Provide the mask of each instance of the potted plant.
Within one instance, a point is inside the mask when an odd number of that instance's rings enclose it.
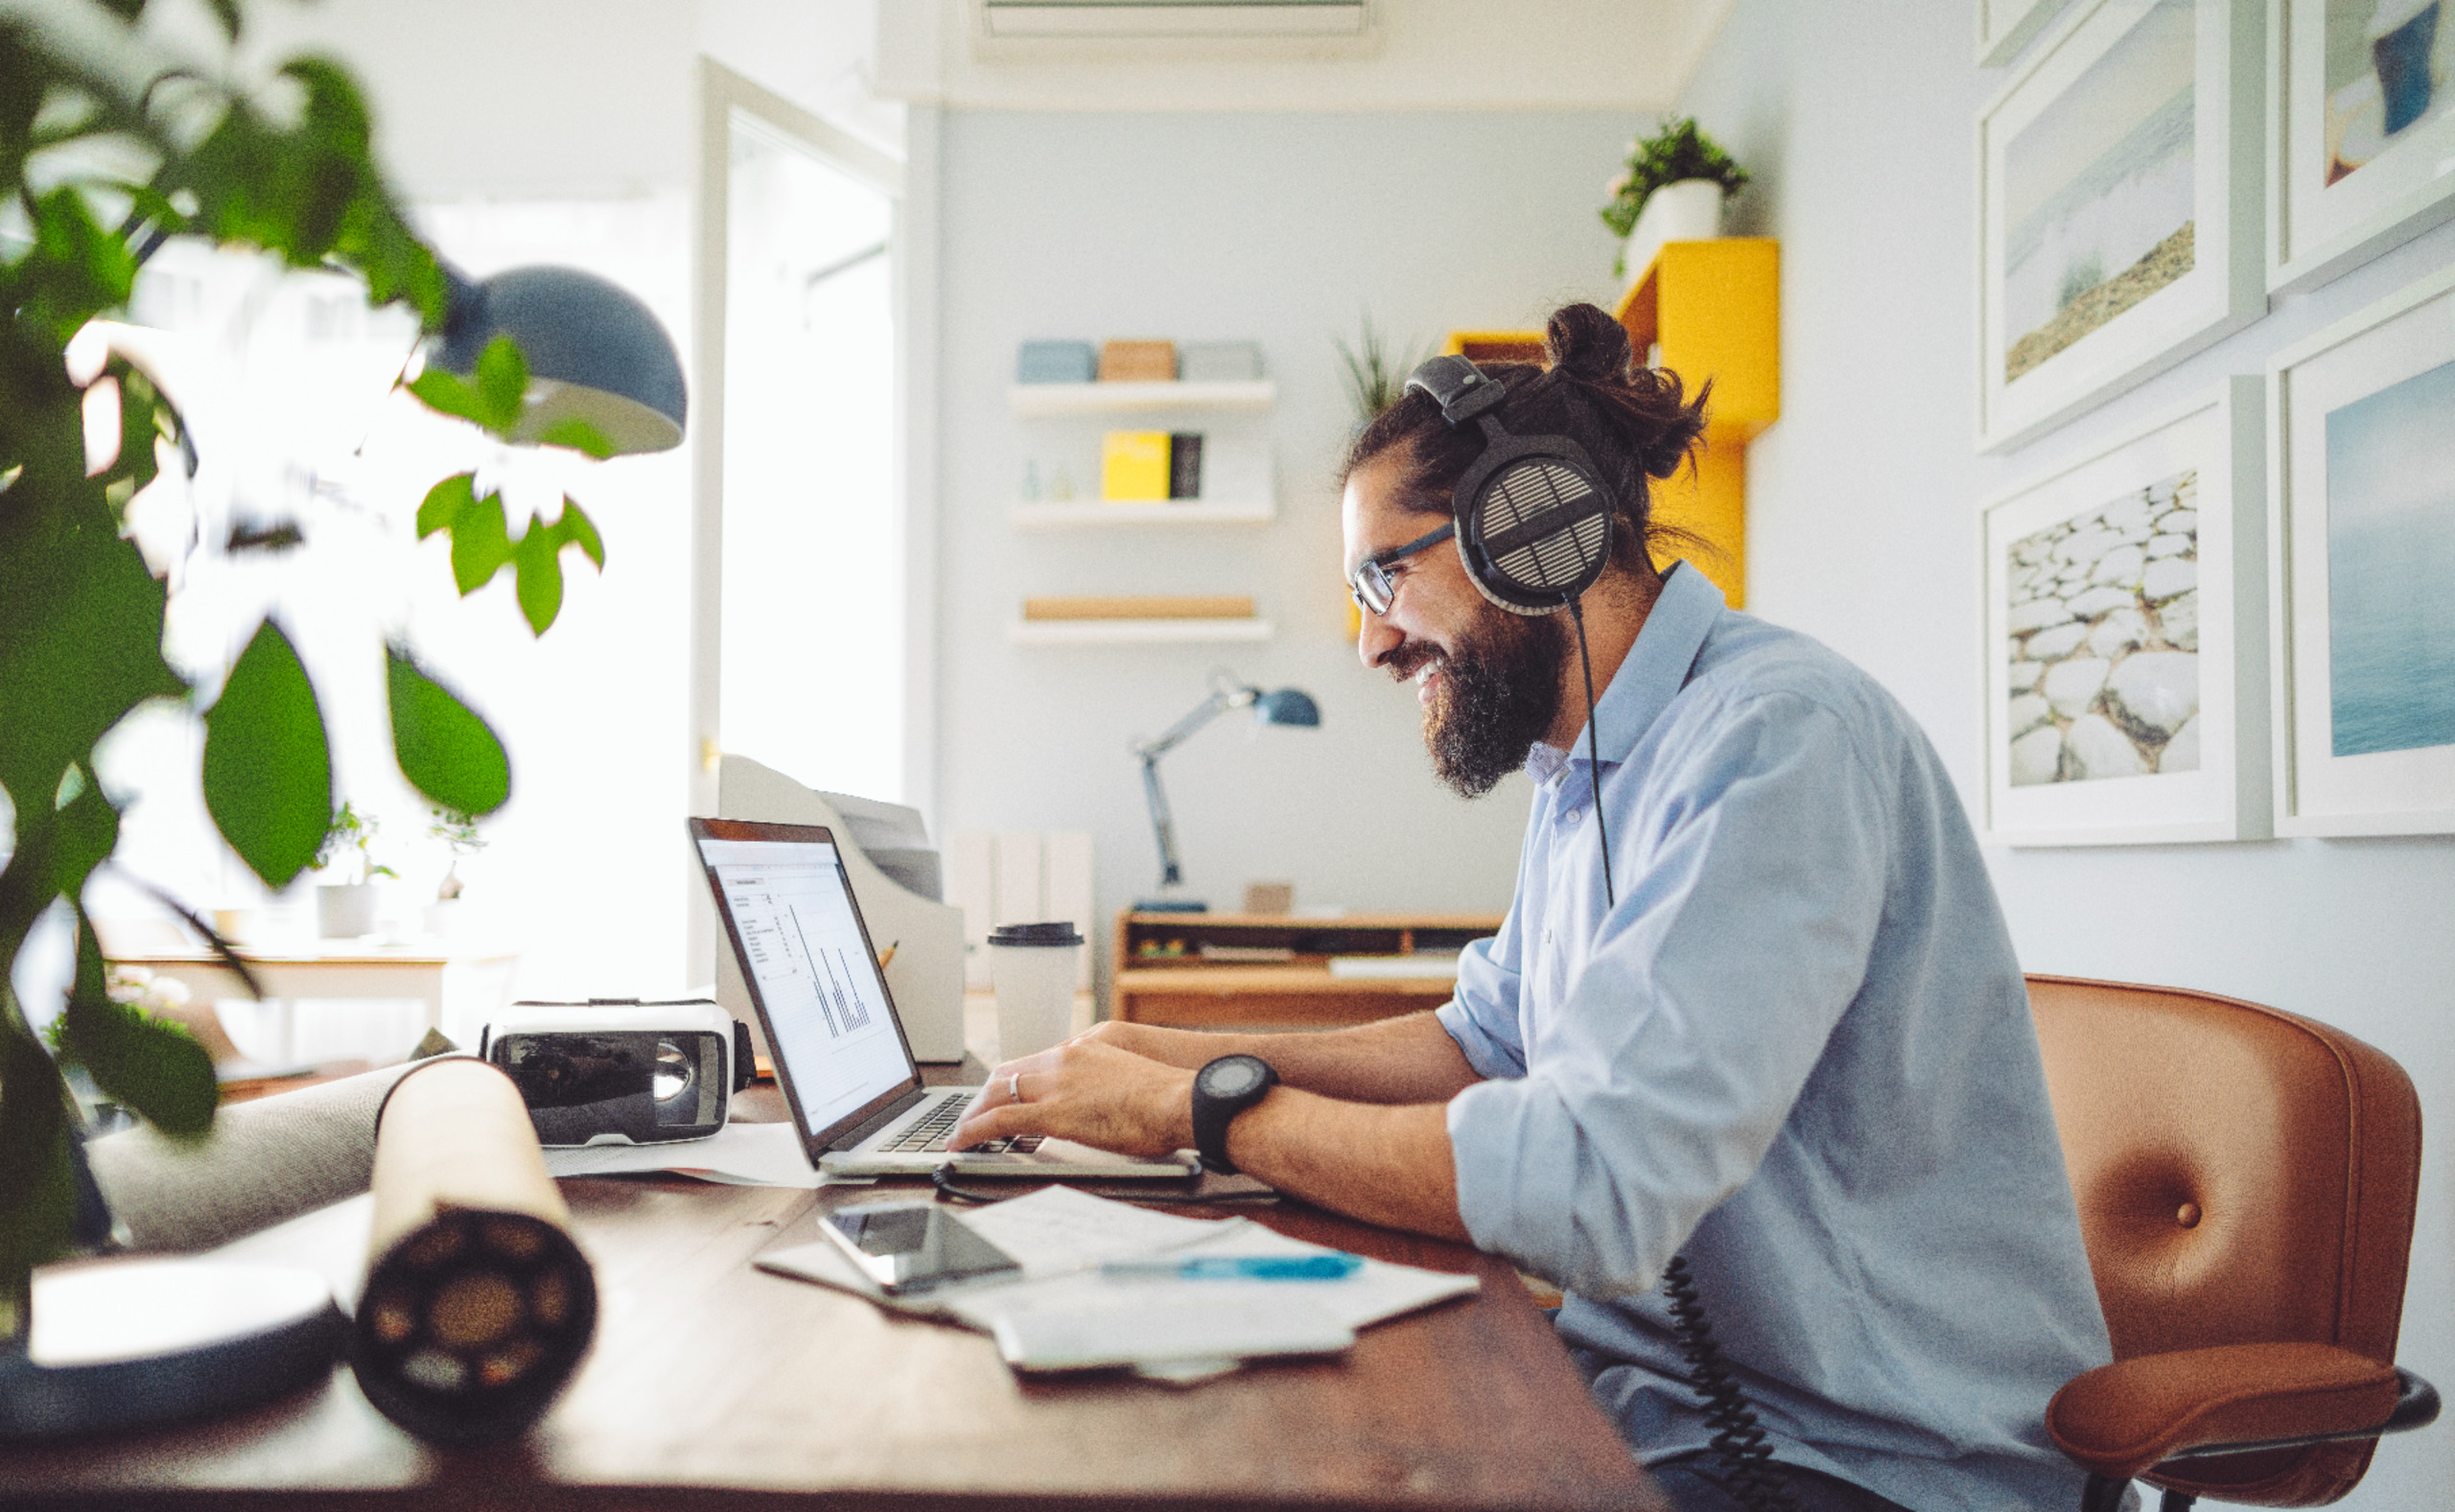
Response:
[[[213,0],[220,30],[152,26],[146,0],[51,0],[0,23],[0,1365],[27,1349],[31,1268],[70,1249],[79,1217],[75,1103],[14,987],[20,958],[58,904],[74,922],[73,973],[57,1024],[58,1042],[105,1096],[175,1138],[207,1133],[219,1100],[211,1057],[191,1034],[115,996],[84,900],[87,882],[117,851],[121,808],[97,777],[96,748],[140,705],[200,717],[202,806],[222,839],[269,889],[286,888],[316,857],[333,821],[331,742],[316,691],[276,613],[263,619],[228,668],[201,674],[167,660],[164,631],[172,582],[147,559],[129,517],[130,500],[158,481],[178,489],[185,430],[175,399],[140,362],[79,336],[129,304],[142,261],[170,236],[252,248],[291,268],[351,270],[375,303],[408,303],[429,336],[444,331],[452,300],[445,270],[410,227],[374,162],[369,116],[355,81],[329,61],[300,57],[271,69],[238,66],[244,0]],[[482,815],[508,799],[509,758],[491,730],[396,640],[385,656],[391,749],[405,779],[431,802]],[[418,519],[419,535],[447,535],[463,594],[512,570],[530,628],[542,633],[560,602],[559,550],[573,544],[602,565],[602,545],[578,510],[511,540],[500,498],[461,474],[435,486]],[[435,365],[406,385],[431,407],[512,441],[527,389],[527,365],[515,342],[497,337],[465,380]],[[319,523],[313,517],[264,531],[193,532],[195,550],[233,553],[293,547]],[[538,439],[603,457],[614,449],[595,430],[568,421]],[[243,979],[250,969],[202,919],[157,889]]]
[[[1422,353],[1412,347],[1401,352],[1391,348],[1367,313],[1363,317],[1360,343],[1352,348],[1341,337],[1332,338],[1342,360],[1349,396],[1356,411],[1359,430],[1404,396],[1404,382],[1422,360]]]
[[[427,934],[437,939],[447,939],[453,931],[464,883],[457,873],[458,861],[484,849],[486,842],[479,831],[477,818],[465,812],[438,805],[430,808],[429,835],[445,841],[452,857],[436,891],[435,900],[425,908],[424,919]]]
[[[398,872],[375,860],[371,849],[381,824],[373,814],[360,816],[346,800],[332,816],[312,865],[319,872],[329,871],[337,861],[350,865],[349,851],[355,850],[355,881],[320,884],[317,889],[319,933],[326,939],[355,938],[374,932],[378,900],[373,883],[376,876],[397,879]]]
[[[1625,242],[1614,273],[1625,279],[1640,275],[1666,241],[1710,239],[1718,235],[1721,205],[1725,195],[1748,183],[1749,174],[1690,117],[1664,118],[1654,135],[1631,139],[1625,170],[1605,187],[1612,198],[1600,211],[1601,220]]]

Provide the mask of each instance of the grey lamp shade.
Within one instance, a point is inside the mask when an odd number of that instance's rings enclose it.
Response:
[[[470,375],[485,346],[498,335],[509,335],[519,346],[530,369],[529,402],[515,439],[532,440],[563,419],[584,420],[611,441],[618,454],[668,450],[682,441],[687,414],[686,384],[672,339],[643,302],[609,281],[568,267],[535,267],[507,270],[474,284],[453,272],[450,315],[434,360],[456,374]]]
[[[1263,693],[1254,700],[1253,709],[1259,723],[1274,725],[1302,727],[1318,727],[1321,721],[1318,706],[1310,695],[1301,690],[1290,687]]]

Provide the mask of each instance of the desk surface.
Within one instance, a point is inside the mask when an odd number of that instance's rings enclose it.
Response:
[[[369,1506],[653,1508],[765,1505],[895,1507],[1259,1506],[1561,1509],[1660,1506],[1510,1268],[1461,1246],[1375,1229],[1295,1204],[1253,1208],[1252,1217],[1291,1234],[1396,1261],[1480,1275],[1482,1293],[1366,1330],[1343,1360],[1260,1364],[1188,1390],[1114,1377],[1023,1382],[1005,1369],[986,1337],[886,1314],[851,1296],[753,1269],[751,1256],[786,1236],[808,1235],[818,1207],[872,1199],[916,1182],[797,1191],[652,1177],[564,1181],[578,1235],[596,1265],[601,1311],[595,1349],[564,1398],[528,1438],[480,1452],[444,1453],[422,1446],[373,1412],[343,1369],[326,1385],[264,1408],[198,1426],[82,1445],[0,1450],[0,1500],[91,1505],[256,1505],[261,1492],[287,1509]]]

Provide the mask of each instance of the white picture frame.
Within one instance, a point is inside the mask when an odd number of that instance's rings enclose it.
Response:
[[[2455,0],[2269,0],[2267,87],[2270,93],[2267,284],[2272,294],[2305,291],[2455,217]],[[2401,31],[2434,21],[2424,72],[2416,81],[2409,66],[2401,71],[2399,109],[2410,110],[2417,81],[2420,109],[2389,133],[2389,91],[2373,30]],[[2340,37],[2331,57],[2329,32],[2358,24],[2363,35]],[[2368,70],[2361,69],[2358,42],[2370,42]]]
[[[2455,605],[2442,572],[2455,571],[2455,268],[2441,270],[2270,359],[2269,533],[2277,834],[2299,836],[2455,833]]]
[[[2264,459],[2259,379],[2237,376],[2189,404],[2125,430],[2089,456],[1999,495],[1981,507],[1981,724],[1986,771],[1985,839],[2017,848],[2267,839],[2270,826]]]
[[[2264,314],[2263,0],[2084,0],[2037,49],[1977,117],[1979,242],[1978,451],[1994,453],[2021,446]]]
[[[1977,62],[1980,67],[1999,67],[2009,63],[2054,17],[2068,0],[1976,0],[1977,23]]]

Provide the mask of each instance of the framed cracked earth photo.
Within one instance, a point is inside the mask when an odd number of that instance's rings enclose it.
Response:
[[[2275,585],[2276,828],[2291,836],[2455,833],[2455,269],[2445,269],[2276,355],[2270,361],[2271,575]]]
[[[2125,432],[2094,455],[1997,499],[1983,509],[1986,838],[2017,846],[2213,841],[2266,838],[2270,823],[2263,531],[2266,509],[2259,379],[2233,378],[2202,401]]]
[[[2097,0],[2076,6],[1979,116],[1979,450],[1993,452],[2022,444],[2260,316],[2266,309],[2263,222],[2263,0]]]

